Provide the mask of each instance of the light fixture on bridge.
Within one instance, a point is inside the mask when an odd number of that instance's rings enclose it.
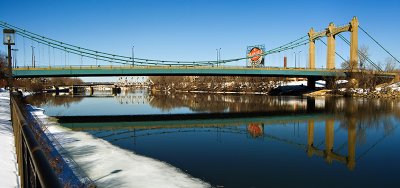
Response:
[[[15,30],[11,29],[3,29],[3,44],[6,45],[15,45]]]

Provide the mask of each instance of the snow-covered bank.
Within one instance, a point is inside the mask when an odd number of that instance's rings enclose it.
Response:
[[[3,188],[12,188],[19,187],[19,179],[17,167],[17,162],[15,150],[13,131],[12,129],[9,105],[10,100],[8,91],[0,92],[0,178],[1,176],[0,187]]]
[[[166,163],[150,158],[138,155],[130,151],[119,148],[104,140],[96,138],[89,134],[84,132],[77,132],[61,127],[57,123],[50,121],[48,117],[40,110],[31,112],[48,125],[48,129],[55,137],[69,154],[81,168],[95,183],[99,187],[138,187],[142,188],[147,187],[194,187],[210,187],[210,185],[198,179],[194,178],[178,169]]]

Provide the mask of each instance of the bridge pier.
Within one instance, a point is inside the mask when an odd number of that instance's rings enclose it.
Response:
[[[307,77],[307,87],[310,89],[315,90],[316,87],[315,86],[317,78],[313,77]]]

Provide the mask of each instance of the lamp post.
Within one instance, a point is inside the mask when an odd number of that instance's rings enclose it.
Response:
[[[218,58],[220,62],[221,59],[221,48],[219,48],[219,52],[218,53],[219,57]]]
[[[300,58],[300,53],[303,51],[298,51],[300,52],[295,53],[297,52],[293,52],[295,57],[295,68],[297,68],[297,53],[299,56],[299,66],[300,68],[300,63],[301,59]]]
[[[11,94],[13,85],[12,80],[12,68],[11,64],[12,60],[11,51],[11,46],[14,45],[15,45],[15,30],[11,29],[3,29],[3,44],[8,46],[8,85],[10,92],[10,96],[11,98]]]
[[[31,45],[32,53],[32,66],[34,69],[35,65],[35,61],[34,48],[36,47],[32,46]]]
[[[216,50],[217,56],[217,67],[218,67],[220,59],[220,54],[221,48],[217,48]]]
[[[135,66],[135,45],[132,45],[132,66]]]
[[[299,51],[298,53],[299,55],[298,59],[299,59],[298,65],[299,63],[299,68],[301,68],[301,52],[303,51]]]
[[[219,60],[218,57],[219,59],[218,49],[216,49],[216,55],[217,67],[218,65]]]

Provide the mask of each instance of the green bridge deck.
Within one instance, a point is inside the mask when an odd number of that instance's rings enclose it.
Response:
[[[199,67],[181,66],[134,66],[136,67],[128,66],[68,66],[66,67],[50,67],[32,68],[26,67],[13,69],[13,76],[16,78],[41,77],[70,77],[109,76],[187,76],[256,76],[279,77],[346,77],[345,71],[341,70],[314,69],[290,68],[274,68],[268,67],[262,68],[240,67],[219,67],[203,66]]]

